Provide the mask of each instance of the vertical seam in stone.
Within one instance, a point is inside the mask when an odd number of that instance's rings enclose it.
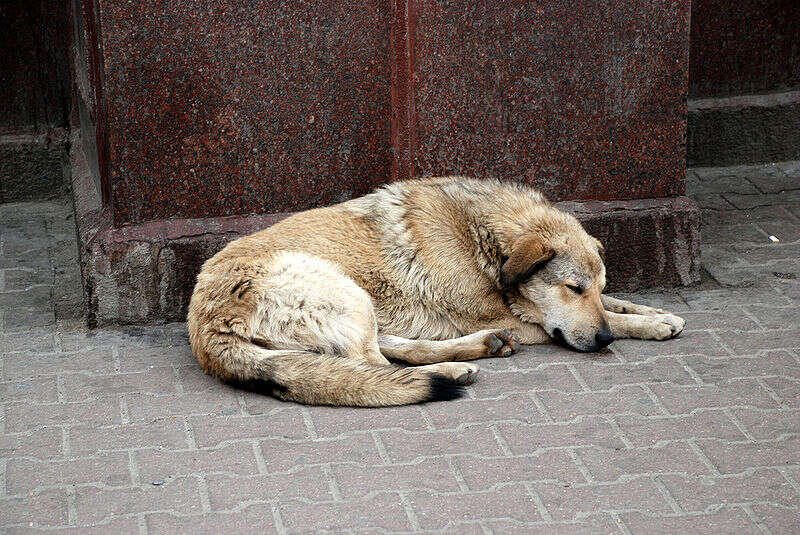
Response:
[[[391,94],[392,110],[391,143],[393,152],[391,177],[393,181],[411,179],[414,175],[414,155],[416,147],[415,116],[415,108],[413,94],[413,82],[414,60],[413,40],[416,15],[416,5],[413,0],[394,0],[394,15],[390,33],[393,53]]]
[[[412,531],[419,531],[420,527],[418,518],[411,505],[407,497],[404,492],[400,491],[398,493],[412,529]]]
[[[755,513],[751,508],[749,504],[741,505],[742,510],[746,513],[751,520],[763,533],[768,535],[772,535],[771,531]]]
[[[645,392],[654,404],[662,413],[662,415],[668,416],[671,415],[669,411],[664,406],[650,387],[646,384],[642,384],[638,386],[640,386]]]
[[[328,483],[329,490],[334,501],[342,501],[342,496],[338,485],[332,473],[330,463],[322,465],[322,470],[325,476]]]
[[[553,522],[553,519],[551,515],[544,504],[538,492],[534,489],[533,484],[529,482],[525,482],[524,486],[529,495],[534,502],[542,519],[548,522]]]
[[[632,442],[628,438],[622,429],[613,417],[609,416],[604,418],[609,425],[614,431],[616,435],[624,445],[626,449],[630,449],[634,447]]]
[[[617,512],[610,512],[609,514],[615,521],[617,526],[624,535],[632,535],[630,529],[625,525],[623,520]]]
[[[658,476],[651,477],[651,479],[654,484],[659,491],[663,496],[665,500],[673,511],[673,512],[677,514],[682,515],[687,514],[680,505],[671,494],[664,484],[660,480]]]
[[[446,458],[451,472],[456,480],[460,490],[463,492],[469,491],[469,488],[467,484],[459,467],[455,464],[454,459],[451,455]]]
[[[278,502],[272,502],[271,505],[273,520],[276,530],[280,534],[286,534],[286,529],[281,516]]]
[[[379,435],[376,431],[372,431],[371,434],[376,448],[383,463],[387,465],[391,464],[391,460],[385,447]]]
[[[569,372],[570,372],[584,392],[591,392],[591,389],[572,364],[567,364],[566,366]]]
[[[756,442],[755,439],[733,413],[729,407],[723,408],[723,412],[734,424],[745,437],[752,442]]]
[[[570,448],[567,450],[572,460],[588,483],[594,483],[597,482],[582,460],[574,448]]]
[[[196,478],[197,478],[198,488],[201,505],[203,512],[207,513],[211,511],[210,502],[210,498],[207,484],[205,480],[203,475],[197,475]]]
[[[302,407],[301,412],[304,424],[311,440],[315,441],[319,439],[318,434],[312,419],[310,411],[307,407]]]
[[[556,422],[552,416],[547,408],[534,391],[529,391],[528,394],[529,398],[533,401],[539,411],[546,420],[550,422]]]
[[[256,462],[257,468],[260,474],[267,474],[267,468],[258,440],[253,440],[251,443],[253,449]]]
[[[140,475],[136,464],[134,458],[134,451],[128,451],[128,466],[131,479],[132,486],[140,486]]]
[[[717,468],[699,447],[694,441],[694,439],[689,439],[687,442],[695,454],[706,467],[711,471],[713,475],[721,475],[720,471]]]
[[[489,427],[492,432],[497,443],[506,457],[510,457],[514,455],[513,454],[505,439],[501,435],[497,429],[495,425],[490,425]]]

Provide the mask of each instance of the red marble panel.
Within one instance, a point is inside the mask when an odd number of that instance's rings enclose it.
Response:
[[[108,174],[111,186],[111,207],[115,226],[166,218],[187,218],[296,211],[357,196],[390,179],[392,166],[391,135],[392,110],[391,101],[392,51],[390,47],[392,3],[379,0],[356,1],[188,0],[179,3],[154,0],[98,0],[104,67],[103,93],[107,109]]]
[[[689,17],[689,0],[631,0],[608,2],[555,0],[490,2],[471,0],[416,0],[410,1],[411,43],[414,66],[413,100],[416,135],[412,171],[415,176],[458,174],[526,181],[540,188],[553,199],[625,199],[675,196],[684,193],[685,144]]]
[[[690,93],[692,97],[713,97],[800,89],[800,2],[796,0],[694,0],[692,4],[690,71]]]

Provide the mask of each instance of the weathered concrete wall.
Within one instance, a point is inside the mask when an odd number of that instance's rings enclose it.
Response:
[[[68,61],[69,19],[68,2],[61,0],[31,0],[23,2],[4,2],[0,11],[0,110],[0,203],[57,197],[64,194],[68,185],[64,173],[68,168],[67,137],[64,128],[68,126],[69,110],[69,65]]]

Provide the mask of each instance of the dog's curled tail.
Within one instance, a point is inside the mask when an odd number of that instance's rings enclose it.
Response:
[[[268,350],[250,342],[241,341],[234,352],[235,356],[230,354],[216,362],[226,364],[222,374],[209,370],[213,375],[222,375],[223,379],[232,384],[248,390],[269,394],[281,399],[312,405],[325,405],[367,407],[393,406],[456,399],[464,394],[463,386],[443,375],[429,373],[410,367],[406,368],[389,365],[381,365],[303,350]]]

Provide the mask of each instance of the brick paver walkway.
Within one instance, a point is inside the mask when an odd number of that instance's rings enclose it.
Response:
[[[691,170],[688,187],[704,208],[704,283],[698,288],[643,292],[632,298],[665,307],[686,317],[687,329],[679,339],[663,342],[617,341],[608,351],[591,356],[546,346],[528,348],[512,358],[480,361],[483,371],[466,400],[381,410],[308,408],[234,390],[204,376],[190,354],[183,325],[84,332],[69,317],[74,315],[76,270],[69,209],[59,204],[0,205],[0,342],[2,351],[0,457],[0,530],[10,534],[40,530],[57,533],[288,533],[329,530],[333,532],[576,533],[800,533],[800,211],[800,165],[789,163],[771,166]]]

